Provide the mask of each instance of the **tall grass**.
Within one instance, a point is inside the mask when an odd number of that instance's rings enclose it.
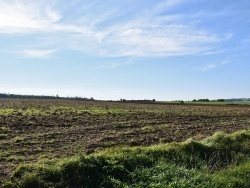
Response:
[[[17,168],[12,177],[11,182],[6,182],[4,187],[19,188],[27,188],[31,187],[44,188],[48,187],[65,188],[77,188],[86,187],[90,188],[103,187],[121,187],[155,187],[185,188],[196,187],[250,187],[250,131],[242,131],[229,135],[222,133],[218,133],[211,137],[199,142],[190,139],[182,143],[175,143],[145,147],[129,147],[108,149],[99,153],[88,155],[80,154],[73,158],[63,160],[59,162],[50,164],[42,163],[34,165],[23,165]]]

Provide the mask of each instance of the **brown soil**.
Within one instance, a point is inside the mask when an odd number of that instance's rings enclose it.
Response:
[[[39,161],[37,160],[57,159],[72,156],[82,152],[88,154],[108,147],[123,146],[145,146],[176,141],[183,141],[189,138],[197,139],[201,139],[211,135],[218,131],[229,133],[244,129],[250,129],[250,106],[227,106],[211,105],[207,106],[197,105],[174,105],[127,103],[119,102],[81,101],[59,100],[42,100],[0,99],[0,179],[8,179],[15,168],[19,165]]]

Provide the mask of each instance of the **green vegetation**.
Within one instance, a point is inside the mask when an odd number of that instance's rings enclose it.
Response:
[[[195,102],[196,101],[187,102],[184,104],[188,104],[191,105],[189,104],[199,105],[197,104],[204,105],[250,105],[250,102],[248,101],[235,101],[231,102],[227,101],[223,101],[217,100],[219,101],[211,101],[207,102],[203,101],[199,101]]]
[[[245,133],[248,140],[249,132],[240,133],[239,139],[235,134],[228,139],[223,134],[219,133],[211,139],[201,140],[212,135],[216,132],[221,131],[231,133],[241,130],[248,130],[250,123],[250,108],[246,105],[209,105],[182,103],[138,102],[84,101],[53,99],[0,99],[0,187],[42,187],[80,187],[71,183],[74,181],[91,187],[89,183],[95,178],[96,183],[91,186],[116,187],[181,187],[199,185],[205,187],[220,185],[228,179],[222,177],[224,173],[237,178],[231,178],[231,184],[242,183],[236,175],[242,169],[247,172],[248,160],[248,142],[240,139]],[[81,153],[78,157],[74,157],[77,153]],[[71,169],[73,173],[67,174]],[[228,145],[227,150],[223,147]],[[239,141],[242,145],[238,146]]]
[[[163,187],[209,187],[250,187],[250,131],[241,131],[231,135],[227,135],[222,133],[218,133],[213,136],[201,141],[195,141],[190,139],[182,143],[174,143],[145,147],[138,147],[132,148],[128,147],[108,149],[104,151],[94,154],[88,156],[81,154],[73,158],[69,158],[56,162],[45,162],[34,165],[32,164],[19,166],[12,176],[12,181],[5,184],[6,187],[28,188],[29,187],[88,187]]]

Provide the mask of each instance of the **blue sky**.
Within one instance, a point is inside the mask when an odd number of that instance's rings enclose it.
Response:
[[[105,100],[132,99],[183,100],[206,98],[212,99],[250,97],[250,62],[250,0],[237,1],[233,0],[123,0],[49,0],[0,0],[0,93],[71,96],[92,97]]]

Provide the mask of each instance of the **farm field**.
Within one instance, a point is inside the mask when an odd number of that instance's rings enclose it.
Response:
[[[216,132],[221,131],[228,133],[232,133],[239,130],[245,130],[250,128],[250,106],[232,105],[198,105],[166,104],[150,103],[146,104],[140,103],[116,102],[90,101],[58,100],[15,99],[0,99],[0,181],[5,181],[9,179],[17,167],[22,164],[34,163],[44,160],[58,160],[67,157],[75,156],[80,153],[90,154],[107,148],[125,146],[147,146],[175,142],[182,142],[190,138],[196,140],[200,140],[212,135]]]

